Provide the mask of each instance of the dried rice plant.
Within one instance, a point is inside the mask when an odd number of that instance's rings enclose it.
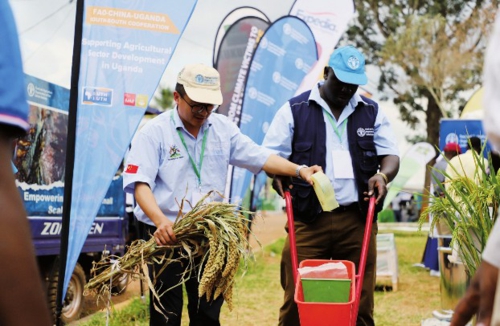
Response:
[[[89,281],[85,288],[85,294],[95,294],[99,300],[106,297],[111,289],[113,281],[121,279],[128,274],[128,282],[139,279],[146,281],[154,296],[158,298],[170,288],[158,293],[154,290],[155,280],[150,278],[146,264],[163,264],[162,272],[165,267],[178,259],[183,259],[189,262],[181,281],[180,286],[195,273],[199,281],[199,297],[206,296],[207,300],[214,299],[222,295],[229,306],[232,310],[232,292],[235,275],[242,259],[244,269],[250,256],[250,248],[247,238],[248,230],[248,219],[243,215],[250,212],[238,210],[236,205],[220,202],[213,202],[205,203],[205,199],[210,196],[211,192],[203,198],[186,214],[182,215],[183,200],[180,205],[180,210],[173,227],[177,240],[177,244],[165,246],[157,246],[154,237],[148,240],[134,240],[123,257],[113,257],[94,263],[91,273],[93,277]],[[175,251],[181,252],[181,257],[176,259],[172,258],[173,249],[184,249]]]

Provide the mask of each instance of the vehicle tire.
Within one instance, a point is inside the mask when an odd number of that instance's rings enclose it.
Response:
[[[85,273],[81,265],[77,263],[70,280],[64,301],[62,310],[61,319],[64,324],[69,323],[78,319],[83,309],[83,305],[84,301],[83,296],[84,287],[86,283]],[[59,275],[59,265],[58,260],[54,264],[53,270],[48,280],[48,291],[47,291],[49,306],[51,310],[54,322],[56,321],[57,295],[57,290]]]

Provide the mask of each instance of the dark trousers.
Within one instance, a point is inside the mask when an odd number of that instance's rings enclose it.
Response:
[[[345,210],[334,210],[333,212],[323,213],[312,224],[306,224],[298,221],[294,222],[295,227],[298,262],[307,259],[327,259],[352,261],[358,268],[363,240],[366,216],[360,213],[358,209],[352,207]],[[376,235],[378,231],[377,223],[373,223],[365,271],[357,324],[370,326],[374,325],[373,315],[374,303],[374,295],[376,276]],[[280,310],[279,326],[300,326],[298,310],[294,298],[295,285],[293,280],[292,266],[290,252],[289,239],[287,236],[281,259],[281,284],[284,291],[284,303]]]
[[[159,271],[163,266],[158,264],[148,265],[150,278],[153,280],[156,273],[156,279],[155,290],[160,297],[159,302],[150,291],[150,326],[157,326],[163,325],[174,326],[180,326],[181,322],[183,303],[182,285],[178,286],[181,280],[183,272],[187,269],[187,261],[182,261],[171,263],[158,275]],[[222,296],[215,300],[207,301],[203,295],[203,298],[198,298],[198,289],[199,283],[197,279],[197,275],[193,275],[185,283],[188,301],[189,326],[220,326],[219,318],[220,312],[223,302]],[[157,228],[146,224],[143,224],[144,230],[144,239],[148,240]],[[180,253],[174,253],[173,258],[178,258]]]

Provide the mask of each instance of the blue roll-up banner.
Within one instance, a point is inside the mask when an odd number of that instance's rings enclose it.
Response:
[[[262,143],[265,134],[276,112],[288,99],[292,97],[303,80],[317,60],[317,49],[313,34],[307,24],[297,17],[285,16],[276,21],[267,29],[254,54],[247,79],[244,94],[240,124],[240,130],[258,144]],[[249,187],[252,175],[247,170],[235,167],[233,173],[231,192],[231,202],[240,203]]]
[[[257,47],[258,43],[265,31],[269,27],[269,23],[257,17],[243,17],[232,24],[225,33],[219,46],[215,68],[220,72],[221,90],[223,95],[224,101],[217,109],[217,113],[223,114],[229,117],[234,123],[239,124],[241,112],[241,106],[245,88],[245,83],[254,51]]]
[[[153,95],[183,31],[196,5],[196,0],[184,0],[180,2],[172,0],[152,1],[86,0],[83,12],[83,30],[81,44],[80,68],[78,96],[74,175],[73,180],[68,252],[64,285],[64,296],[79,255],[95,216],[118,167]]]
[[[468,138],[475,136],[481,139],[483,144],[486,138],[486,134],[483,128],[482,120],[472,119],[442,119],[440,122],[440,134],[439,147],[441,151],[443,150],[445,145],[451,142],[458,143],[463,154],[467,150]],[[484,156],[487,157],[487,155],[491,150],[491,145],[487,142],[484,152]]]

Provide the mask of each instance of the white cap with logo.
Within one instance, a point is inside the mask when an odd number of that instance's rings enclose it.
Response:
[[[188,64],[178,73],[177,83],[183,85],[186,92],[190,99],[196,102],[218,105],[222,104],[223,98],[220,87],[220,76],[217,70],[204,64]]]

